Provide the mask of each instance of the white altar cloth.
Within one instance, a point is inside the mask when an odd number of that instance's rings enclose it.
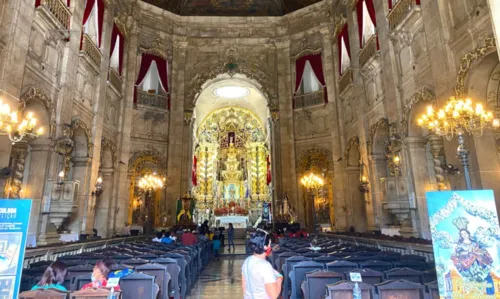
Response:
[[[70,233],[66,234],[60,234],[60,241],[65,242],[75,242],[79,241],[79,234],[77,233]]]
[[[216,227],[218,227],[222,226],[227,227],[229,223],[232,223],[234,228],[245,228],[248,226],[249,222],[249,217],[247,216],[241,216],[235,215],[233,216],[224,216],[216,217],[215,219]]]
[[[381,232],[383,235],[392,236],[398,236],[401,234],[399,233],[400,227],[388,227],[386,228],[381,228]]]

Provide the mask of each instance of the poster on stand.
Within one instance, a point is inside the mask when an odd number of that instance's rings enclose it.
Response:
[[[32,200],[14,200],[0,199],[0,298],[18,298],[18,295],[21,279],[27,236]]]
[[[440,298],[495,298],[500,295],[500,229],[497,214],[494,195],[492,190],[472,190],[464,191],[426,192],[429,218]]]

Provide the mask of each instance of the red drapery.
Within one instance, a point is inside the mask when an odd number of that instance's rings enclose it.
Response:
[[[160,78],[160,82],[164,91],[167,92],[169,91],[168,82],[167,64],[166,60],[161,57],[149,54],[143,54],[142,57],[141,64],[137,80],[135,84],[134,91],[134,105],[138,104],[137,103],[137,86],[142,83],[153,61],[155,61],[157,65],[158,70],[158,74]],[[167,96],[167,106],[170,110],[170,96]]]
[[[98,27],[98,33],[99,37],[97,42],[99,47],[101,46],[102,36],[103,21],[105,8],[103,0],[88,0],[87,1],[84,12],[82,25],[86,24],[95,5],[96,1],[97,1],[97,5]],[[80,46],[80,50],[82,49],[83,31],[82,32]]]
[[[356,12],[357,10],[358,27],[360,44],[360,48],[363,48],[363,3],[366,3],[366,6],[371,20],[376,29],[377,25],[375,11],[373,3],[373,0],[361,0],[357,2],[357,7]],[[378,48],[378,36],[377,38],[377,50]]]
[[[267,163],[267,184],[268,186],[271,182],[272,181],[271,168],[271,166],[269,154],[266,159]]]
[[[304,72],[306,62],[309,61],[314,72],[318,80],[324,89],[324,99],[326,104],[328,101],[327,93],[324,76],[322,68],[322,64],[321,53],[318,54],[303,56],[296,60],[296,86],[295,93],[297,93],[299,89],[300,85]]]
[[[348,27],[347,22],[339,34],[337,38],[338,52],[339,57],[338,61],[339,65],[339,74],[342,75],[342,42],[343,40],[346,47],[346,48],[348,56],[351,57],[350,54],[350,48],[348,32]]]
[[[197,186],[197,178],[196,174],[197,166],[197,158],[195,155],[193,160],[192,175],[192,182],[193,186]]]
[[[123,35],[115,24],[114,23],[113,28],[111,40],[111,45],[110,58],[112,55],[118,38],[119,36],[119,49],[118,47],[119,54],[118,52],[119,58],[119,64],[118,69],[120,76],[122,73],[123,56],[124,44],[124,39]]]

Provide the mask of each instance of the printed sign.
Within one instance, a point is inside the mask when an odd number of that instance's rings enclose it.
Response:
[[[23,265],[29,221],[31,209],[32,200],[11,200],[1,199],[0,202],[0,298],[17,298],[19,290]]]
[[[500,231],[493,190],[475,190],[471,191],[430,192],[426,193],[429,217],[440,297],[445,298],[494,298],[500,294]]]
[[[349,273],[351,282],[362,282],[362,278],[360,273],[352,272]]]

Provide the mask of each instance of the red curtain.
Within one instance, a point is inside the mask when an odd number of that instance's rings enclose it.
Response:
[[[119,64],[118,69],[120,76],[122,73],[123,57],[124,43],[124,39],[123,35],[115,24],[114,23],[111,39],[111,46],[110,57],[112,56],[114,48],[115,48],[116,42],[119,36],[119,50],[118,48],[119,54],[118,52],[119,58]]]
[[[337,38],[338,52],[339,57],[338,61],[339,65],[339,75],[342,75],[342,58],[341,60],[342,54],[342,40],[344,41],[346,48],[348,56],[351,57],[350,52],[350,48],[348,31],[348,27],[347,22],[339,34]]]
[[[195,155],[193,160],[192,175],[192,182],[193,186],[197,186],[197,178],[196,174],[197,166],[197,158]]]
[[[357,4],[357,8],[358,28],[360,44],[360,48],[362,49],[364,45],[363,44],[363,3],[365,3],[371,20],[375,28],[377,27],[376,18],[375,8],[374,7],[373,0],[360,0]],[[377,50],[379,50],[378,35],[377,37]]]
[[[168,85],[168,81],[167,64],[166,60],[158,56],[153,55],[149,54],[143,54],[142,57],[141,64],[137,80],[135,84],[134,91],[134,105],[138,104],[137,103],[137,86],[141,84],[145,77],[153,61],[155,61],[157,65],[159,75],[161,84],[165,92],[169,91]],[[170,110],[170,96],[168,96],[167,101],[167,106]]]
[[[322,68],[322,62],[321,53],[313,55],[306,55],[307,59],[310,63],[313,70],[318,80],[323,87],[324,89],[324,99],[325,103],[328,103],[327,89],[326,87],[324,75]]]
[[[98,45],[96,46],[100,47],[101,45],[102,37],[102,33],[104,13],[105,8],[103,0],[91,0],[87,0],[86,6],[84,12],[83,20],[82,25],[83,25],[87,22],[94,7],[96,1],[97,1],[98,32],[99,36],[98,41],[97,40]],[[83,31],[82,33],[80,45],[80,49],[82,49],[82,47]]]
[[[307,56],[303,56],[296,60],[295,65],[296,63],[296,77],[295,94],[299,89],[300,85],[304,71],[306,62],[307,60]]]
[[[270,184],[272,180],[271,171],[271,166],[269,154],[266,159],[267,161],[267,185],[269,185]]]
[[[82,24],[83,25],[87,22],[89,18],[93,8],[96,0],[87,0],[84,12]],[[80,50],[82,49],[83,43],[83,27],[82,30],[80,44]]]

